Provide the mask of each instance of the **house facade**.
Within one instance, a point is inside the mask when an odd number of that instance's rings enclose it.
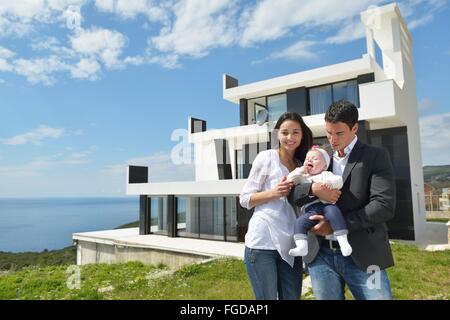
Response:
[[[247,84],[239,85],[238,79],[229,75],[223,75],[223,98],[235,104],[240,112],[240,126],[230,128],[207,130],[207,120],[190,117],[188,121],[189,142],[193,145],[195,156],[195,181],[153,183],[148,181],[148,167],[129,166],[127,177],[127,195],[140,195],[140,234],[162,234],[172,237],[183,237],[242,242],[252,213],[240,206],[238,197],[251,168],[252,162],[258,152],[278,146],[273,129],[275,122],[281,114],[287,111],[294,111],[303,116],[305,122],[312,130],[316,144],[326,143],[326,134],[324,128],[324,114],[327,107],[334,101],[346,98],[359,108],[359,125],[358,138],[363,142],[385,148],[389,153],[394,169],[397,188],[397,206],[395,216],[388,224],[390,238],[434,243],[447,242],[447,229],[438,225],[427,223],[425,217],[424,188],[415,80],[412,51],[412,38],[396,4],[392,4],[371,8],[361,13],[361,20],[366,30],[367,51],[358,59]]]

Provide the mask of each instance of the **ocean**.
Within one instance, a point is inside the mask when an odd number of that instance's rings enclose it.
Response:
[[[24,199],[0,198],[0,251],[13,252],[23,252],[27,251],[40,252],[46,249],[50,250],[63,248],[72,245],[72,233],[114,229],[120,225],[139,220],[139,197],[128,197],[126,198],[56,198]]]

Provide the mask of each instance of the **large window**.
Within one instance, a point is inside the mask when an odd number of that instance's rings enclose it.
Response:
[[[177,205],[177,235],[183,237],[188,237],[199,238],[199,198],[195,197],[176,197]]]
[[[167,212],[168,214],[167,205],[167,197],[151,197],[150,204],[151,202],[151,232],[158,234],[162,234],[167,235]]]
[[[276,95],[257,98],[248,100],[248,124],[256,124],[258,119],[258,114],[262,112],[268,115],[267,116],[264,122],[271,121],[277,121],[282,114],[287,111],[287,99],[286,94],[280,94]]]
[[[269,113],[268,117],[268,121],[277,121],[280,116],[285,112],[287,111],[287,99],[286,94],[279,94],[281,95],[268,96],[267,98],[268,112]]]
[[[310,88],[309,91],[310,111],[311,115],[325,113],[327,109],[331,104],[331,103],[342,99],[347,100],[354,104],[357,107],[359,107],[358,89],[358,85],[356,80],[351,80],[318,87]]]
[[[182,197],[176,196],[176,203],[177,236],[182,237],[220,240],[237,241],[237,216],[236,197]]]
[[[245,161],[244,156],[244,152],[241,148],[240,150],[236,150],[236,179],[242,179],[246,178],[244,175],[244,167]]]
[[[226,197],[225,200],[226,201],[225,206],[225,210],[226,232],[226,240],[229,241],[238,241],[238,230],[237,207],[237,201],[236,197]]]
[[[267,97],[260,97],[262,98],[250,99],[248,101],[248,124],[256,124],[256,121],[258,113],[264,109],[267,109],[266,98]]]
[[[200,238],[209,239],[224,240],[224,197],[200,197]]]
[[[310,108],[311,114],[316,114],[325,113],[325,112],[328,107],[332,102],[332,92],[331,85],[327,85],[327,86],[316,87],[309,90],[310,104]]]

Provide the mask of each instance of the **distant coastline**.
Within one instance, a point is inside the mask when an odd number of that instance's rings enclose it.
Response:
[[[2,197],[0,201],[0,251],[13,253],[26,252],[41,252],[45,250],[56,250],[70,246],[72,242],[72,234],[78,232],[84,232],[113,229],[117,227],[137,220],[139,213],[139,197],[57,197],[35,198],[20,198]]]

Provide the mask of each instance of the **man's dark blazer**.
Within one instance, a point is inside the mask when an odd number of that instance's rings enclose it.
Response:
[[[394,265],[385,222],[393,218],[395,210],[396,194],[393,168],[387,151],[381,148],[365,144],[357,141],[352,150],[342,176],[344,182],[341,196],[336,204],[342,212],[345,218],[349,232],[348,239],[353,249],[351,256],[358,267],[365,272],[370,265],[377,265],[381,270]],[[289,203],[301,206],[315,199],[309,196],[311,184],[298,184],[289,195]],[[307,263],[313,261],[319,248],[313,246],[308,255],[304,259]],[[317,236],[317,243],[319,247],[325,237]],[[333,161],[331,161],[328,171],[332,171]]]

